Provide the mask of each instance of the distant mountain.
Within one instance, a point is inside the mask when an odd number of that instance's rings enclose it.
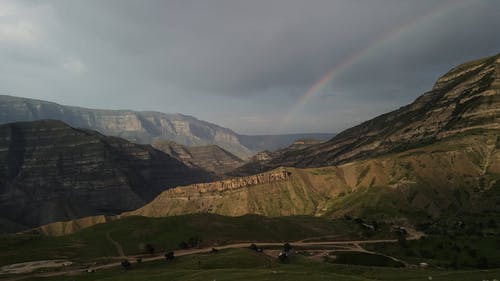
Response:
[[[258,153],[253,156],[246,162],[235,169],[229,170],[226,174],[229,176],[246,176],[255,174],[260,173],[267,170],[269,166],[269,162],[287,153],[301,150],[311,146],[316,145],[322,143],[322,141],[315,139],[298,139],[287,147],[273,151],[264,150]]]
[[[106,135],[121,137],[136,143],[150,144],[158,140],[164,140],[173,141],[183,145],[192,146],[216,145],[244,159],[262,150],[273,150],[287,146],[298,138],[315,137],[323,139],[330,138],[330,134],[310,134],[254,136],[239,135],[232,130],[185,115],[179,114],[168,114],[157,112],[140,112],[129,110],[102,110],[60,105],[55,103],[39,100],[0,95],[0,124],[5,123],[46,119],[60,120],[74,127],[92,129]]]
[[[94,131],[73,128],[60,121],[44,120],[31,122],[12,123],[0,126],[0,225],[6,227],[32,227],[51,222],[101,214],[115,214],[140,207],[168,188],[192,183],[208,181],[214,179],[211,175],[198,169],[188,167],[176,159],[150,146],[135,144],[116,137],[107,137]]]
[[[382,115],[338,134],[331,140],[299,150],[289,151],[269,161],[264,170],[281,166],[312,167],[333,165],[347,162],[358,159],[364,159],[387,153],[402,151],[418,146],[433,143],[454,135],[473,130],[479,130],[500,129],[500,54],[494,56],[465,63],[453,69],[439,79],[431,90],[418,98],[412,103],[392,112]]]
[[[223,149],[216,145],[198,146],[184,146],[174,142],[168,141],[157,141],[151,145],[157,149],[177,159],[190,167],[198,167],[207,171],[213,172],[215,174],[220,175],[233,170],[244,164],[244,161],[231,153]]]
[[[301,140],[310,140],[325,141],[330,139],[335,136],[335,134],[319,133],[311,133],[309,134],[296,134],[274,135],[239,135],[239,139],[241,143],[253,151],[258,151],[258,152],[266,150],[270,151],[274,151],[280,149],[285,148],[291,145],[296,141]]]

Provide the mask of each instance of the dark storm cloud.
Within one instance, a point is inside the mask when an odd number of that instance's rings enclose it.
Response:
[[[406,103],[431,87],[436,77],[458,63],[499,52],[500,2],[493,0],[448,1],[362,0],[256,0],[248,1],[226,0],[192,1],[188,0],[170,1],[95,0],[0,1],[0,92],[46,99],[64,103],[95,107],[146,109],[190,114],[245,132],[305,131],[335,131]],[[289,116],[300,96],[327,72],[381,38],[386,38],[337,75],[322,91],[297,110],[297,116]],[[425,17],[443,5],[442,13],[429,17]],[[409,23],[410,27],[399,33],[394,31]],[[284,125],[283,119],[291,119]]]

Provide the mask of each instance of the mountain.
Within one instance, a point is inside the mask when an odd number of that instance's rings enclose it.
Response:
[[[386,153],[401,151],[417,146],[438,142],[447,137],[471,130],[500,129],[500,53],[494,56],[465,63],[453,69],[437,80],[432,90],[417,98],[414,102],[395,111],[384,114],[338,134],[329,141],[300,150],[290,151],[269,161],[264,170],[282,166],[309,167],[325,166],[343,163],[358,159],[365,159]]]
[[[266,171],[260,174],[169,189],[141,208],[122,214],[122,216],[137,215],[157,217],[193,213],[213,213],[232,216],[247,214],[259,214],[269,216],[304,215],[339,217],[346,215],[377,219],[400,219],[418,222],[440,217],[457,217],[471,213],[481,216],[485,214],[498,214],[500,197],[500,55],[465,63],[453,69],[438,80],[432,90],[418,98],[411,104],[363,123],[339,134],[329,141],[320,143],[301,143],[279,152],[261,152],[251,159],[262,167],[252,166],[253,172]],[[239,172],[244,175],[246,164]]]
[[[479,134],[467,134],[450,137],[439,143],[391,155],[334,166],[304,169],[294,168],[282,168],[255,175],[170,189],[162,193],[151,202],[137,210],[123,214],[159,217],[191,213],[213,213],[232,216],[238,216],[246,214],[259,214],[269,216],[307,215],[340,217],[346,214],[353,214],[357,216],[370,216],[437,217],[445,213],[472,211],[496,210],[500,203],[500,131],[490,131]]]
[[[136,143],[150,144],[158,140],[164,140],[173,141],[186,146],[195,146],[216,145],[244,159],[261,150],[273,150],[287,146],[298,138],[315,137],[322,139],[330,138],[330,134],[306,134],[284,135],[253,136],[239,135],[232,130],[185,115],[179,114],[169,114],[147,111],[140,112],[129,110],[104,110],[60,105],[55,103],[39,100],[0,95],[0,123],[6,123],[47,119],[60,120],[74,127],[91,129],[110,136],[117,136]]]
[[[231,153],[223,149],[216,145],[198,146],[184,146],[174,142],[168,141],[157,141],[151,145],[157,149],[164,152],[182,162],[189,167],[198,167],[200,168],[218,175],[222,175],[237,168],[242,165],[243,165],[244,161]]]
[[[320,141],[325,141],[330,139],[336,134],[318,133],[312,133],[310,134],[297,134],[275,135],[239,135],[239,139],[241,143],[253,151],[258,151],[258,152],[266,150],[271,151],[282,149],[294,144],[297,140]]]
[[[0,126],[0,214],[2,226],[17,226],[32,227],[50,222],[101,214],[115,214],[140,207],[167,188],[211,180],[212,176],[198,169],[190,168],[174,158],[149,146],[135,144],[116,137],[107,137],[94,131],[73,128],[63,122],[51,120],[29,122],[13,123]]]
[[[309,215],[336,218],[348,216],[374,220],[405,221],[416,224],[443,217],[452,217],[459,218],[465,215],[499,214],[500,198],[500,130],[489,130],[487,131],[470,131],[446,138],[436,143],[405,151],[335,166],[312,168],[280,168],[260,174],[174,188],[164,191],[151,202],[136,210],[127,212],[113,218],[97,217],[74,221],[53,223],[39,228],[41,232],[52,235],[68,234],[80,229],[111,220],[131,216],[161,217],[200,213],[210,213],[231,216],[239,216],[247,214],[256,214],[274,217],[296,215]]]
[[[298,139],[287,147],[273,151],[264,150],[258,153],[253,156],[245,163],[235,169],[227,171],[226,175],[231,176],[243,176],[255,174],[265,171],[268,167],[269,163],[274,159],[279,157],[287,153],[299,150],[304,149],[313,145],[322,143],[322,141],[315,139]]]

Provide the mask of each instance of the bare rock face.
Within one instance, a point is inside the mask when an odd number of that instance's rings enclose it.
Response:
[[[198,167],[211,172],[217,175],[222,175],[243,165],[244,161],[231,153],[215,145],[199,146],[184,146],[174,142],[168,141],[156,141],[152,146],[157,149],[160,150],[177,159],[190,167]]]
[[[463,64],[451,70],[437,81],[432,90],[417,98],[414,102],[395,111],[380,116],[344,131],[327,142],[311,146],[307,148],[290,151],[276,157],[267,164],[267,169],[280,166],[312,167],[323,166],[348,162],[357,159],[362,159],[390,152],[401,151],[420,145],[432,143],[451,136],[473,130],[488,130],[500,128],[500,55],[494,56]]]
[[[197,169],[191,169],[177,160],[149,146],[135,144],[116,137],[106,137],[94,131],[75,129],[59,121],[46,120],[31,122],[6,124],[0,126],[0,216],[4,219],[29,227],[37,226],[51,222],[101,214],[116,214],[142,206],[161,192],[171,187],[210,180],[211,176]]]

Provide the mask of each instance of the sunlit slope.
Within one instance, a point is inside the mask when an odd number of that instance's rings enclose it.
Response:
[[[338,216],[348,213],[379,212],[389,216],[393,215],[418,214],[434,216],[452,209],[459,210],[465,208],[472,210],[489,206],[479,204],[482,198],[487,192],[500,188],[500,157],[499,150],[500,144],[498,131],[477,131],[444,140],[438,143],[369,160],[354,162],[338,166],[305,169],[289,168],[281,168],[267,173],[274,174],[286,174],[286,178],[241,187],[214,183],[175,188],[164,192],[150,203],[139,209],[125,214],[157,217],[193,213],[213,213],[232,216],[247,214],[259,214],[269,216],[300,215],[327,215]]]

